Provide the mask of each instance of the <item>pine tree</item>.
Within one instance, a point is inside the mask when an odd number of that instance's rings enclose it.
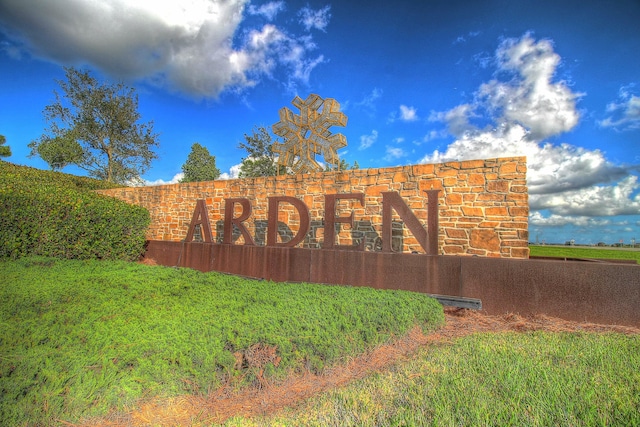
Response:
[[[184,176],[180,182],[190,182],[209,181],[218,179],[220,175],[220,171],[216,166],[215,156],[210,155],[209,150],[198,143],[194,143],[191,148],[191,151],[185,163],[182,167]]]

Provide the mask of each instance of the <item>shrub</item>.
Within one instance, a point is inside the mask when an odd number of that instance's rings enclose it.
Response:
[[[111,259],[136,260],[144,250],[145,236],[150,220],[148,212],[143,208],[91,192],[91,190],[113,187],[114,185],[91,179],[54,172],[44,171],[2,162],[0,170],[0,258],[16,258],[28,255],[40,255],[74,259]]]

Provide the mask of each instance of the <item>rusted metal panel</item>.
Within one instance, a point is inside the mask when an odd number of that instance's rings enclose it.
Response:
[[[355,251],[325,250],[316,250],[312,253],[310,269],[310,281],[317,283],[337,284],[341,285],[362,286],[366,286],[362,272],[364,269],[364,256],[365,252]]]
[[[263,247],[247,245],[216,245],[215,253],[216,255],[212,270],[233,274],[263,279],[267,278],[266,255]]]
[[[179,261],[182,247],[182,242],[162,241],[155,241],[147,241],[145,254],[144,257],[164,266],[177,266]]]
[[[183,244],[183,248],[180,259],[179,266],[184,267],[192,268],[203,272],[207,272],[212,270],[211,260],[213,259],[214,244],[206,243],[189,242]]]
[[[462,263],[461,279],[463,296],[482,299],[483,303],[483,310],[490,314],[499,314],[511,311],[522,315],[543,314],[573,320],[636,326],[640,325],[640,265],[609,264],[539,260],[519,260],[476,258],[463,258]]]
[[[146,257],[151,258],[161,265],[189,267],[203,271],[215,271],[285,282],[306,282],[369,287],[381,289],[400,289],[424,293],[481,300],[483,311],[490,314],[517,313],[522,315],[541,314],[573,320],[640,327],[640,265],[570,261],[528,260],[391,253],[237,245],[152,241],[148,243]]]

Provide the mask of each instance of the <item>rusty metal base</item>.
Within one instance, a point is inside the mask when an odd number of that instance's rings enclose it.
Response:
[[[640,265],[546,260],[523,260],[477,257],[439,256],[412,254],[234,245],[190,242],[148,241],[146,256],[162,265],[194,268],[204,272],[215,271],[282,282],[305,282],[337,285],[366,286],[379,289],[398,289],[431,294],[455,296],[482,300],[482,311],[491,314],[516,313],[522,315],[542,314],[572,320],[640,327]]]

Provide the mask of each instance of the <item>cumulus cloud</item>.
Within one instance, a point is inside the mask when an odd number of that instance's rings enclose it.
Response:
[[[448,136],[447,132],[443,130],[437,130],[433,129],[428,132],[421,140],[414,141],[414,144],[419,145],[423,143],[427,143],[434,140],[444,138]]]
[[[138,185],[147,186],[156,186],[163,185],[176,184],[180,182],[183,178],[185,174],[181,172],[176,174],[173,178],[168,181],[162,180],[164,179],[157,179],[152,181],[144,180],[141,183],[137,183],[133,186],[140,186]]]
[[[184,176],[184,173],[180,172],[175,175],[170,180],[158,179],[151,181],[147,180],[143,180],[140,182],[134,183],[130,183],[130,185],[135,186],[154,186],[174,184],[180,183]],[[219,180],[223,180],[234,179],[238,178],[240,170],[242,163],[231,166],[229,172],[224,172],[220,174]]]
[[[276,2],[271,2],[258,6],[251,4],[249,5],[248,12],[253,15],[260,15],[266,18],[267,20],[272,21],[277,15],[279,13],[285,9],[285,5],[283,1],[274,1]]]
[[[235,179],[239,177],[240,170],[242,165],[242,163],[234,165],[230,168],[230,169],[228,173],[226,172],[222,173],[219,179],[224,180],[231,179]]]
[[[418,120],[417,111],[414,107],[409,107],[405,105],[400,105],[400,120],[409,122]]]
[[[544,215],[539,212],[532,212],[529,218],[530,235],[535,237],[536,242],[560,243],[567,240],[575,240],[580,243],[589,243],[594,244],[602,240],[606,243],[612,243],[621,241],[629,243],[634,234],[628,235],[635,230],[628,221],[617,219],[620,217],[607,217],[607,218],[587,216],[571,216],[554,214],[548,215]],[[600,236],[596,238],[592,237],[588,237],[594,229],[601,230]]]
[[[553,214],[546,217],[539,212],[532,212],[529,218],[530,225],[536,227],[563,227],[568,225],[582,227],[601,227],[611,224],[610,220],[585,216],[573,216],[575,217]]]
[[[360,143],[359,150],[363,150],[368,148],[374,144],[377,140],[378,136],[378,131],[376,130],[372,130],[371,134],[367,135],[362,135],[360,138]]]
[[[386,150],[385,153],[384,160],[389,161],[395,160],[406,156],[406,152],[401,148],[398,147],[386,146]]]
[[[471,31],[467,33],[468,34],[458,36],[453,42],[452,44],[457,44],[464,43],[469,39],[474,38],[481,34],[481,32],[479,31]]]
[[[619,99],[607,105],[607,111],[610,115],[603,120],[599,122],[600,126],[605,127],[611,127],[623,131],[640,129],[640,97],[631,92],[635,89],[635,85],[622,86],[619,92]]]
[[[295,80],[305,81],[314,67],[324,60],[321,56],[309,58],[310,52],[316,48],[311,39],[291,36],[272,24],[240,32],[247,0],[226,0],[215,2],[207,0],[172,1],[116,0],[93,2],[78,0],[57,0],[53,2],[42,2],[35,0],[9,0],[0,3],[0,19],[10,31],[9,37],[22,47],[38,56],[65,64],[90,64],[110,74],[123,78],[142,79],[197,97],[214,98],[226,90],[248,88],[257,84],[261,76],[270,75],[277,66],[283,66]],[[283,2],[272,2],[259,7],[250,7],[248,12],[272,19],[284,8]]]
[[[548,40],[534,40],[531,36],[527,35],[519,39],[508,39],[502,43],[496,52],[498,71],[512,73],[512,80],[505,82],[493,79],[482,85],[477,94],[483,99],[493,115],[499,115],[506,121],[520,124],[528,129],[528,137],[533,140],[538,140],[569,131],[579,122],[579,114],[576,108],[576,101],[581,95],[572,92],[564,82],[551,82],[560,61],[560,56],[554,52],[552,42]]]
[[[640,187],[635,176],[630,175],[621,180],[614,186],[596,185],[585,189],[566,191],[560,194],[549,194],[539,195],[531,205],[531,209],[550,209],[555,213],[561,215],[615,216],[620,215],[637,215],[640,211],[640,194],[632,196]]]
[[[401,105],[400,104],[399,111],[394,111],[389,114],[388,123],[392,123],[398,120],[405,122],[413,122],[418,120],[417,108]]]
[[[328,26],[331,16],[330,11],[330,6],[328,5],[318,10],[311,9],[309,6],[305,7],[299,11],[300,22],[305,28],[308,32],[312,29],[316,29],[322,31],[326,31],[326,27]]]
[[[549,40],[536,41],[528,34],[519,39],[507,39],[498,48],[495,55],[499,73],[506,74],[510,79],[506,81],[495,79],[479,86],[474,103],[462,104],[444,112],[432,112],[428,121],[445,123],[449,133],[457,139],[443,151],[434,151],[423,158],[420,163],[430,163],[470,159],[517,156],[526,156],[528,168],[527,176],[532,210],[547,209],[554,215],[602,216],[636,214],[640,208],[640,199],[633,194],[638,190],[637,177],[629,175],[629,169],[610,163],[601,150],[591,150],[565,143],[553,144],[544,139],[572,130],[580,120],[575,101],[582,95],[572,92],[565,83],[552,81],[560,60]],[[484,119],[488,124],[481,127],[474,124],[477,119]]]
[[[475,131],[476,127],[470,123],[470,119],[478,116],[475,112],[476,107],[470,104],[463,104],[445,112],[431,112],[429,119],[430,122],[444,122],[447,126],[450,133],[455,136],[461,136],[470,131]]]
[[[377,110],[377,101],[383,94],[383,89],[375,88],[361,100],[353,103],[353,106],[356,108],[366,112],[370,116],[374,116]],[[350,103],[348,100],[343,106],[342,110],[345,111],[349,109]]]

